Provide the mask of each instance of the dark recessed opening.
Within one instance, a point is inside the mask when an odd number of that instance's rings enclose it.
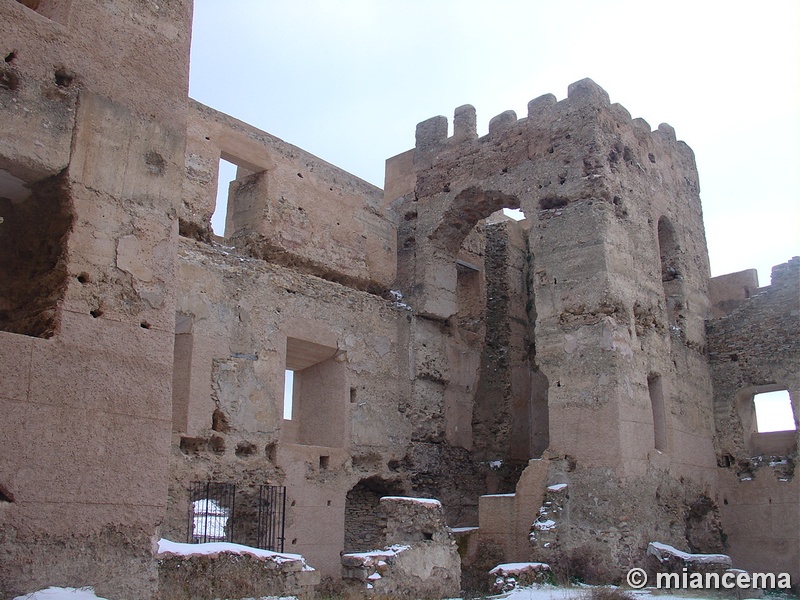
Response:
[[[142,321],[140,324],[141,328],[145,329],[149,329],[151,328],[151,324],[150,323],[146,321]]]
[[[13,70],[4,68],[0,70],[0,89],[15,90],[19,87],[19,75]]]
[[[548,197],[542,198],[539,202],[540,209],[546,210],[560,208],[564,207],[568,204],[568,200],[566,198],[556,197]]]
[[[319,457],[319,465],[320,469],[327,469],[329,466],[330,461],[330,457],[326,455]]]
[[[91,278],[90,274],[86,272],[82,272],[77,276],[77,280],[82,284],[86,284],[91,282]]]
[[[90,315],[95,318],[98,318],[104,314],[103,310],[99,308],[90,311]]]
[[[16,53],[13,51],[5,55],[4,59],[6,63],[13,63],[13,62],[17,57]]]
[[[10,503],[15,501],[14,494],[4,486],[0,483],[0,502],[6,502]]]
[[[65,69],[62,68],[57,70],[54,75],[55,82],[58,87],[67,88],[71,86],[74,79],[74,75]]]

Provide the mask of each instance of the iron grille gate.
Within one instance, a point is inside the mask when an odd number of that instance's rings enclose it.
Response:
[[[237,490],[235,484],[211,482],[193,482],[190,489],[188,539],[189,543],[222,542],[235,542],[276,552],[284,552],[285,509],[286,491],[284,486],[259,485],[257,496],[249,490]]]
[[[258,514],[258,547],[277,552],[284,552],[285,505],[286,497],[286,488],[282,486],[265,486],[261,485],[259,491]]]
[[[188,539],[189,543],[221,542],[233,542],[233,537],[236,488],[234,484],[206,482],[193,482],[190,492]]]

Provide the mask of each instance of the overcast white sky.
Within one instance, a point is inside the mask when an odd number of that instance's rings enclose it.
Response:
[[[666,121],[694,150],[699,170],[712,276],[757,267],[761,286],[769,284],[770,267],[800,253],[800,54],[798,0],[674,0],[666,1],[626,0],[195,0],[190,94],[195,99],[249,123],[383,188],[384,159],[413,147],[416,123],[439,114],[452,120],[453,108],[468,103],[476,107],[482,135],[492,117],[510,108],[525,117],[527,101],[548,92],[563,100],[570,83],[589,76],[635,116],[645,118],[653,128]]]

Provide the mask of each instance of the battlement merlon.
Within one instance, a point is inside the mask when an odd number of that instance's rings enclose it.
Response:
[[[621,121],[627,122],[639,136],[648,135],[659,138],[666,142],[679,145],[682,152],[688,152],[693,161],[693,155],[688,145],[677,140],[674,128],[664,122],[653,131],[645,119],[635,118],[619,103],[611,104],[608,93],[591,79],[587,78],[570,84],[567,98],[559,102],[553,94],[545,94],[528,102],[528,117],[518,119],[514,111],[506,111],[490,119],[488,136],[477,136],[475,107],[468,105],[463,105],[454,110],[454,134],[448,138],[448,119],[443,116],[436,116],[421,122],[417,125],[415,149],[418,156],[436,152],[446,147],[456,145],[468,140],[484,139],[491,138],[503,132],[511,132],[515,126],[521,127],[532,126],[548,117],[558,107],[559,111],[567,107],[574,109],[590,106],[607,109]]]

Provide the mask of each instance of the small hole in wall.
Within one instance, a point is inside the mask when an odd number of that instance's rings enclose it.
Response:
[[[291,541],[292,546],[293,545],[296,545],[298,541],[297,538],[293,538]]]
[[[297,175],[299,178],[303,178],[303,175],[301,173],[297,173]]]
[[[10,503],[16,501],[13,493],[7,489],[4,485],[0,484],[0,502],[6,502]]]
[[[730,355],[730,360],[733,362],[738,362],[739,356],[738,358],[738,354],[734,354],[736,353]]]
[[[142,321],[140,324],[141,328],[145,329],[149,329],[151,328],[151,324],[150,323],[146,321]]]
[[[91,282],[91,277],[89,273],[85,272],[81,272],[77,277],[77,280],[82,284],[86,284]]]
[[[727,498],[724,498],[723,501],[724,505],[728,505],[728,501]]]
[[[357,394],[356,388],[351,386],[350,391],[350,401],[351,403],[355,403],[357,398],[356,394]]]
[[[319,457],[319,465],[320,469],[326,469],[329,467],[330,457],[326,455]]]
[[[430,532],[423,532],[423,536],[424,540],[429,541],[431,541],[433,538],[433,534]]]
[[[327,502],[327,506],[331,506],[332,503],[331,500],[328,500]]]
[[[290,504],[291,507],[292,505],[292,507],[296,506],[296,501],[292,500]]]
[[[57,70],[54,75],[55,82],[58,87],[66,88],[70,87],[74,79],[74,75],[65,69],[62,68]]]
[[[557,387],[561,387],[561,382],[559,381],[557,381],[556,384]]]
[[[90,315],[95,318],[98,318],[104,314],[103,310],[99,308],[90,311]]]
[[[5,56],[4,59],[6,63],[13,63],[14,61],[17,57],[16,52],[12,51]]]

